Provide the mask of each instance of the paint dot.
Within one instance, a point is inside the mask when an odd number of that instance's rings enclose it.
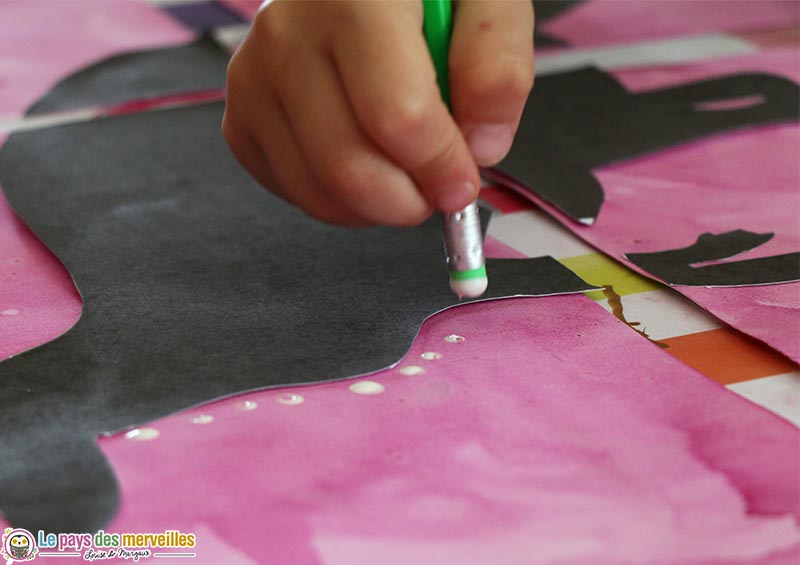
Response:
[[[385,389],[383,385],[373,381],[366,380],[354,383],[349,386],[350,391],[357,394],[368,395],[374,395],[382,393]]]
[[[416,375],[424,373],[426,371],[422,367],[415,365],[410,365],[402,367],[398,370],[401,374],[408,375]]]
[[[153,428],[140,428],[128,431],[125,435],[126,438],[136,441],[148,441],[157,438],[160,434],[158,430]]]
[[[287,405],[298,405],[304,402],[304,399],[301,395],[293,393],[286,393],[277,397],[276,400],[280,403]]]
[[[251,411],[256,409],[258,405],[255,401],[246,400],[237,404],[236,409],[242,411]]]
[[[449,343],[459,343],[465,341],[466,338],[462,336],[456,334],[452,334],[445,337],[444,340]]]
[[[214,417],[210,415],[204,414],[192,418],[192,423],[197,424],[209,424],[214,421]]]
[[[428,360],[437,360],[442,358],[444,356],[440,353],[436,352],[425,352],[420,355],[421,359]]]
[[[15,316],[19,314],[21,312],[17,309],[7,309],[0,311],[0,314],[6,316]]]

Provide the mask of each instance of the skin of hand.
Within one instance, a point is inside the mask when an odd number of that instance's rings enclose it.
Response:
[[[436,209],[454,213],[476,199],[480,183],[478,166],[492,166],[507,154],[533,81],[533,12],[531,0],[460,0],[454,4],[454,26],[449,58],[452,116],[440,96],[433,66],[422,31],[423,13],[421,0],[276,0],[258,13],[247,36],[229,63],[223,133],[236,158],[265,187],[322,221],[351,226],[375,225],[409,226],[421,223]]]

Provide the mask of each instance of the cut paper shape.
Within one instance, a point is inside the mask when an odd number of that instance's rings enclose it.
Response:
[[[775,284],[800,280],[800,253],[790,253],[774,256],[700,266],[693,266],[695,264],[726,259],[757,247],[773,238],[773,233],[759,234],[740,230],[719,234],[706,233],[699,236],[696,243],[688,247],[666,251],[645,253],[629,253],[625,256],[640,268],[672,285],[709,286],[713,287]]]
[[[512,150],[496,169],[511,177],[576,221],[591,225],[599,214],[604,198],[603,189],[593,174],[592,169],[723,132],[750,126],[797,121],[800,113],[797,102],[800,91],[797,84],[781,77],[758,73],[750,73],[711,79],[642,93],[631,93],[612,76],[594,68],[546,76],[537,81],[535,94],[528,99]],[[739,98],[752,95],[764,96],[764,104],[727,110],[699,111],[694,105],[704,102]]]
[[[702,233],[724,233],[737,230],[776,234],[772,239],[737,258],[746,260],[797,252],[800,247],[800,200],[797,196],[800,179],[797,157],[800,152],[800,124],[796,122],[735,131],[594,170],[594,176],[603,188],[605,202],[602,213],[591,227],[577,223],[526,187],[500,174],[494,177],[540,206],[580,238],[642,274],[649,274],[626,258],[626,254],[678,249],[688,246]],[[674,286],[678,291],[739,331],[763,341],[796,362],[800,360],[800,282],[781,284],[729,287]],[[676,66],[658,66],[614,71],[613,76],[631,92],[651,92],[717,77],[757,72],[782,76],[796,83],[800,81],[800,54],[795,48]],[[731,92],[730,100],[742,100],[741,96]],[[703,102],[726,100],[706,97]],[[594,118],[581,127],[591,128]]]
[[[672,337],[663,340],[669,347],[669,353],[674,357],[719,383],[726,385],[739,382],[756,381],[782,374],[795,374],[799,380],[798,365],[772,349],[764,347],[761,343],[729,327],[722,327],[691,334]],[[796,422],[800,416],[800,409],[793,417]],[[795,390],[794,394],[800,403],[800,397]]]
[[[118,497],[112,472],[94,445],[96,434],[152,419],[198,403],[249,389],[360,375],[394,364],[406,352],[425,317],[458,303],[448,288],[439,221],[433,219],[413,230],[382,228],[354,230],[322,225],[260,188],[231,157],[219,131],[223,107],[221,102],[176,109],[128,115],[14,134],[0,150],[0,180],[13,207],[69,269],[84,300],[83,316],[72,330],[54,342],[0,364],[0,441],[15,457],[0,459],[0,508],[15,525],[51,531],[89,531],[102,526],[114,513]],[[489,289],[484,298],[581,292],[592,288],[550,257],[527,260],[488,260]]]
[[[197,533],[197,563],[214,565],[218,542],[193,528],[200,521],[230,547],[258,562],[298,565],[408,564],[509,565],[553,564],[788,565],[795,562],[800,547],[799,438],[797,428],[731,392],[649,344],[583,295],[474,303],[427,319],[403,363],[416,363],[424,351],[440,351],[444,358],[426,364],[427,374],[409,378],[392,369],[369,376],[386,390],[368,397],[348,392],[348,381],[260,392],[220,401],[149,423],[162,432],[158,439],[139,443],[117,435],[98,442],[117,473],[124,498],[121,512],[106,530],[118,532],[152,531],[155,526]],[[275,401],[282,393],[303,395],[303,405],[287,406]],[[200,429],[190,419],[201,414],[213,415],[214,423]],[[442,338],[455,332],[467,339],[452,344]],[[257,405],[251,412],[238,409],[243,401]]]
[[[0,67],[27,70],[24,78],[12,72],[4,74],[5,88],[0,83],[0,110],[20,110],[32,103],[41,82],[54,83],[70,65],[131,47],[148,47],[159,43],[183,41],[192,37],[154,7],[119,1],[113,4],[114,19],[96,3],[81,3],[62,13],[62,3],[51,7],[46,18],[38,18],[36,27],[28,26],[27,34],[21,37],[12,35],[4,27],[6,20],[0,21]],[[111,57],[94,67],[87,68],[56,85],[52,92],[29,111],[43,123],[69,117],[68,109],[74,112],[74,120],[82,121],[103,113],[142,110],[147,105],[186,103],[205,93],[202,89],[210,87],[222,88],[227,55],[210,38],[202,38],[192,44],[155,51],[146,51]],[[0,310],[13,307],[21,312],[12,320],[7,317],[0,322],[0,360],[52,340],[77,322],[81,308],[81,301],[68,274],[60,263],[12,212],[4,196],[0,195],[0,263],[6,266],[8,276],[0,276]],[[49,30],[60,37],[66,34],[60,27],[64,20],[70,24],[70,47],[59,50],[60,59],[54,56],[53,45],[61,46],[59,38],[36,41],[30,30]],[[87,21],[103,22],[102,32],[78,33],[87,26]],[[31,4],[28,11],[14,12],[10,19],[38,12],[38,8]],[[26,127],[38,119],[29,118],[15,125]],[[9,36],[18,39],[14,46],[5,44]],[[186,93],[184,100],[169,92]],[[130,70],[131,63],[146,71]],[[136,108],[126,104],[131,100],[137,101]],[[222,98],[212,90],[206,94]],[[9,8],[6,4],[2,12],[7,15]],[[9,90],[13,90],[13,99],[8,99]],[[61,66],[54,65],[52,59],[57,59]],[[107,105],[122,102],[117,108]]]
[[[124,53],[83,69],[58,83],[50,92],[30,108],[27,115],[37,115],[71,109],[115,105],[124,102],[191,92],[225,89],[225,71],[230,57],[209,34],[190,44],[166,49]]]

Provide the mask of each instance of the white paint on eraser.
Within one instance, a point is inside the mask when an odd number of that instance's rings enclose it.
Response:
[[[459,298],[476,298],[481,296],[486,290],[488,286],[488,281],[487,277],[475,277],[477,278],[463,279],[450,279],[450,287],[452,290]]]

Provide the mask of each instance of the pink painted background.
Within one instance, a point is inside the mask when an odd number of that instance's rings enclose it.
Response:
[[[644,0],[589,0],[540,25],[541,30],[576,47],[586,47],[670,37],[719,32],[739,32],[744,33],[797,25],[800,20],[800,4],[794,0],[715,0],[707,1],[685,0],[652,1]]]
[[[99,441],[124,486],[121,511],[107,531],[179,529],[199,534],[198,563],[229,563],[322,564],[495,563],[648,564],[795,563],[799,546],[798,430],[667,356],[582,295],[496,301],[450,309],[428,320],[407,356],[397,367],[368,377],[385,388],[379,395],[356,394],[347,387],[361,379],[241,395],[171,416],[148,425],[161,434],[154,440],[138,442],[119,435]],[[444,341],[451,333],[465,337],[462,343]],[[440,359],[422,359],[425,352],[440,353]],[[300,404],[280,403],[298,396]],[[405,374],[412,365],[423,372]]]
[[[775,237],[764,245],[735,257],[745,259],[800,251],[800,164],[800,125],[795,123],[754,128],[725,134],[602,168],[594,171],[605,192],[605,202],[594,225],[588,227],[576,224],[539,199],[532,198],[580,237],[634,269],[642,272],[623,257],[625,253],[657,251],[689,246],[704,232],[720,233],[736,229],[775,233]],[[737,329],[763,341],[796,361],[800,359],[800,341],[796,333],[800,325],[800,282],[777,285],[736,288],[675,287],[682,293]],[[613,73],[630,91],[644,91],[740,72],[762,71],[800,81],[800,51],[788,49],[688,65],[632,69]]]

